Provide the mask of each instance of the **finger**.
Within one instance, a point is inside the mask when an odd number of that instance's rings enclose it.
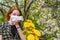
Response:
[[[15,21],[12,21],[12,25],[15,25]]]

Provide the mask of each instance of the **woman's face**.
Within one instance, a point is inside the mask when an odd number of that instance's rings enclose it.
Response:
[[[20,14],[18,10],[15,10],[10,14],[10,18],[13,15],[13,16],[19,16]],[[12,21],[12,24],[15,25],[17,23],[20,22],[20,20],[15,20],[15,21]],[[13,19],[14,20],[14,19]]]
[[[20,14],[18,10],[14,10],[10,15],[11,16],[12,15],[17,16],[21,15]]]

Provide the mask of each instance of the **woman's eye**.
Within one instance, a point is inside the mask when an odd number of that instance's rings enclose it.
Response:
[[[12,14],[15,15],[17,14]]]
[[[17,14],[15,13],[13,13],[13,15],[20,16],[17,12]]]
[[[17,16],[19,16],[18,14]]]

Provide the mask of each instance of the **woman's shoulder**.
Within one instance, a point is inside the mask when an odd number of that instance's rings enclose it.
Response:
[[[11,25],[7,22],[4,22],[2,29],[3,30],[9,30],[10,26]]]
[[[10,25],[9,24],[8,22],[0,22],[0,28],[6,25]]]

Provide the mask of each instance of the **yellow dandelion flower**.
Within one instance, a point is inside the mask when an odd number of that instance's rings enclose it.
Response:
[[[31,20],[27,20],[27,22],[32,23],[32,21]]]
[[[22,25],[26,28],[28,27],[31,28],[35,28],[35,25],[32,23],[24,22],[24,25]]]
[[[35,39],[34,35],[30,34],[27,36],[27,40],[35,40]]]
[[[33,29],[34,34],[38,36],[41,36],[41,32],[35,29]]]
[[[39,40],[39,37],[37,36],[35,36],[35,40]]]
[[[24,27],[26,27],[24,28],[29,27],[29,23],[28,22],[24,22],[23,28]]]
[[[25,31],[22,31],[22,34],[25,34],[27,30],[23,30]]]
[[[27,33],[31,34],[32,33],[34,32],[32,31],[27,31]]]
[[[30,27],[35,28],[35,25],[33,23],[29,23]]]

